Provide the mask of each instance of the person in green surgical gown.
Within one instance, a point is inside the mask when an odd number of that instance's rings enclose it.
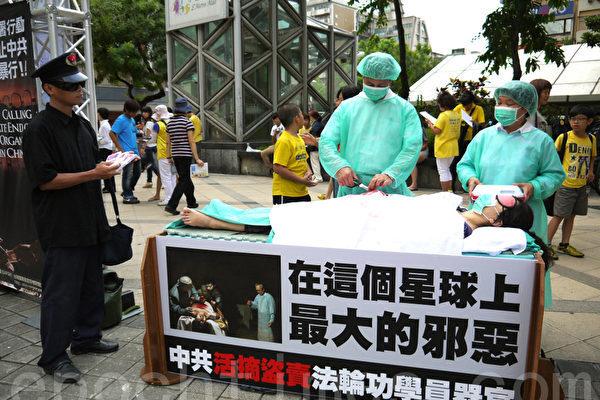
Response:
[[[553,141],[546,133],[534,127],[531,121],[536,116],[538,99],[536,89],[529,83],[518,81],[510,81],[495,91],[494,96],[496,101],[495,116],[498,124],[480,131],[472,140],[457,167],[458,177],[464,188],[470,192],[479,184],[500,185],[515,184],[522,189],[529,205],[534,210],[534,222],[531,231],[541,238],[547,238],[547,215],[542,200],[552,195],[563,182],[565,175]],[[551,291],[549,273],[546,274],[545,304],[548,308],[551,304]]]
[[[274,342],[274,337],[272,328],[275,318],[275,301],[273,297],[270,293],[267,293],[262,283],[256,283],[255,287],[257,294],[253,301],[249,300],[247,302],[248,306],[257,311],[258,315],[258,326],[257,339],[263,341]]]
[[[322,133],[319,143],[320,161],[327,173],[337,179],[340,185],[338,196],[363,193],[365,191],[356,185],[357,180],[363,183],[371,190],[378,189],[388,193],[412,195],[405,182],[416,164],[422,144],[422,129],[419,117],[414,107],[410,103],[391,91],[390,85],[400,74],[400,66],[390,54],[376,52],[368,55],[359,63],[357,70],[363,77],[363,91],[358,95],[341,103],[329,120]]]

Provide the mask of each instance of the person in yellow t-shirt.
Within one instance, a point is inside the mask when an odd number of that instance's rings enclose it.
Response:
[[[473,128],[468,125],[465,121],[461,121],[461,136],[463,136],[463,129],[465,133],[464,136],[463,143],[459,143],[459,149],[461,156],[464,152],[464,151],[472,139],[474,134],[474,130],[475,127],[475,134],[485,123],[485,114],[483,108],[475,103],[475,95],[469,91],[464,91],[458,99],[458,104],[453,110],[462,116],[462,112],[463,110],[471,117],[474,124]]]
[[[202,124],[200,118],[190,110],[187,114],[188,119],[191,121],[194,127],[194,140],[196,144],[197,152],[198,155],[200,155],[200,144],[203,139],[202,130]]]
[[[452,181],[452,188],[454,189],[457,177],[457,173],[456,169],[457,165],[473,137],[485,124],[485,114],[483,108],[475,103],[476,97],[471,91],[464,91],[460,96],[458,100],[458,105],[453,109],[457,114],[461,116],[461,121],[460,134],[458,142],[459,148],[459,156],[454,159],[451,165]],[[473,127],[469,126],[462,118],[462,113],[463,109],[472,119]]]
[[[434,154],[436,161],[442,191],[452,191],[452,174],[450,168],[455,157],[459,155],[458,141],[460,133],[461,116],[453,111],[456,105],[456,100],[449,92],[441,91],[437,98],[437,103],[441,112],[434,125],[431,121],[427,121],[435,136],[434,147]]]
[[[312,201],[308,192],[308,188],[317,184],[313,179],[312,173],[309,170],[307,161],[308,157],[306,150],[304,141],[298,134],[299,129],[303,124],[303,115],[299,107],[291,104],[286,104],[277,112],[285,129],[275,144],[273,164],[273,182],[272,186],[273,204],[281,204],[304,201]]]
[[[586,132],[587,127],[593,122],[594,112],[587,106],[577,105],[570,110],[569,120],[572,130],[557,137],[555,145],[560,155],[564,151],[562,162],[566,177],[562,185],[555,193],[553,215],[548,226],[548,243],[551,247],[551,251],[556,260],[556,251],[579,258],[585,255],[569,243],[574,224],[575,215],[587,215],[588,201],[588,192],[587,185],[594,177],[594,159],[597,153],[596,138]],[[562,220],[562,240],[559,244],[557,249],[550,244]]]

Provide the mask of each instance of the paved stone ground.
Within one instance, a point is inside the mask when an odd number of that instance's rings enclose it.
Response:
[[[39,311],[39,304],[19,295],[0,290],[0,399],[66,399],[86,398],[103,399],[215,399],[219,398],[240,399],[260,399],[262,394],[241,391],[235,386],[189,379],[179,385],[167,387],[148,386],[138,377],[143,364],[143,352],[142,341],[144,329],[143,315],[125,321],[119,326],[104,332],[105,337],[119,341],[122,349],[108,356],[93,355],[73,356],[74,363],[85,373],[79,385],[58,385],[36,366],[41,350],[38,330],[22,322]],[[600,399],[600,294],[600,197],[593,195],[590,200],[590,211],[587,217],[577,218],[571,243],[587,255],[582,260],[562,255],[553,271],[554,309],[545,312],[542,343],[547,355],[557,360],[557,367],[562,375],[562,383],[568,399]],[[140,279],[140,263],[147,236],[160,232],[173,218],[155,204],[144,201],[152,195],[153,189],[138,189],[136,194],[142,202],[137,205],[120,205],[123,221],[135,229],[133,259],[116,269],[125,280],[125,289],[133,290],[138,304],[142,303]],[[214,197],[240,207],[269,206],[271,202],[271,179],[262,177],[221,175],[211,175],[211,177],[195,181],[198,200],[201,206]],[[327,188],[325,184],[310,189],[314,199]],[[263,399],[296,398],[300,396],[262,395]],[[105,195],[106,210],[111,209],[109,197]],[[416,194],[430,193],[433,191],[420,191]]]

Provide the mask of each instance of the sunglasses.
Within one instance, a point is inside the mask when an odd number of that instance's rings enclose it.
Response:
[[[81,82],[72,83],[66,82],[46,82],[64,91],[73,92],[85,87],[85,81]]]

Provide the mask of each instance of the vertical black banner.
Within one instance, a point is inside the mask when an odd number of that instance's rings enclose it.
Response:
[[[28,2],[22,2],[0,6],[0,284],[20,290],[30,295],[37,296],[41,295],[42,252],[37,238],[32,215],[30,195],[31,191],[24,164],[22,150],[22,136],[28,124],[38,110],[36,96],[35,79],[29,77],[35,68],[34,61],[31,24],[31,14]]]

